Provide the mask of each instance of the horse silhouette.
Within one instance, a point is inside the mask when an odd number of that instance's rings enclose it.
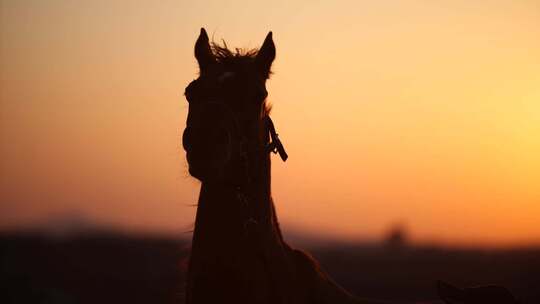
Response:
[[[269,77],[276,52],[271,31],[259,50],[229,50],[225,44],[210,43],[206,31],[202,28],[195,45],[195,56],[198,62],[200,73],[198,78],[189,84],[184,93],[190,106],[182,139],[190,174],[201,181],[201,185],[186,284],[186,304],[213,303],[358,303],[375,304],[380,301],[357,299],[333,281],[309,254],[291,247],[284,241],[271,195],[271,152],[278,153],[285,162],[288,157],[270,118],[270,108],[266,102],[266,81]]]

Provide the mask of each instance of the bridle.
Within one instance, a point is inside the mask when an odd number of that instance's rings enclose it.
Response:
[[[241,159],[247,156],[248,153],[247,148],[247,139],[240,127],[240,123],[236,113],[232,110],[230,106],[223,102],[218,98],[207,92],[203,92],[203,90],[211,90],[216,88],[210,87],[201,87],[201,77],[191,82],[186,89],[185,94],[184,94],[189,102],[196,100],[199,106],[210,106],[215,105],[224,109],[224,114],[228,116],[233,123],[234,131],[235,134],[239,135],[239,156]],[[273,122],[269,115],[266,115],[263,119],[269,134],[270,141],[264,146],[266,153],[270,153],[271,152],[280,156],[283,161],[287,160],[288,156],[276,130]]]
[[[187,100],[192,104],[199,106],[215,106],[223,109],[223,115],[227,115],[228,119],[232,122],[232,133],[237,134],[236,148],[229,148],[238,154],[234,156],[239,160],[239,164],[243,169],[244,173],[239,182],[233,183],[237,201],[244,206],[245,213],[244,228],[245,233],[248,234],[252,226],[258,224],[257,217],[250,213],[250,208],[251,203],[248,193],[249,186],[253,181],[250,170],[248,139],[246,135],[242,130],[240,126],[240,122],[238,117],[231,107],[220,99],[215,92],[220,90],[215,84],[220,82],[204,80],[200,78],[191,82],[186,89],[185,94]],[[260,156],[261,150],[264,154],[271,153],[278,154],[283,161],[287,160],[288,156],[276,130],[273,122],[269,115],[265,115],[262,119],[268,136],[268,142],[261,147],[257,148],[255,152]]]

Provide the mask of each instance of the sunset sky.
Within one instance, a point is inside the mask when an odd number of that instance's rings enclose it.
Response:
[[[259,47],[268,31],[273,30],[277,51],[273,77],[267,83],[273,119],[291,158],[285,163],[273,156],[273,195],[285,234],[295,231],[343,240],[378,239],[395,223],[404,223],[414,241],[503,246],[540,243],[540,4],[536,1],[387,1],[84,1],[0,1],[0,229],[36,225],[69,218],[140,231],[165,231],[183,235],[193,224],[199,183],[188,176],[181,138],[187,111],[183,88],[198,75],[192,48],[202,26],[217,41],[224,37],[230,47]]]

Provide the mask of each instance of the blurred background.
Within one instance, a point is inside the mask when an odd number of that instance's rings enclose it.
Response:
[[[192,47],[203,25],[216,42],[225,39],[230,47],[258,48],[269,30],[273,30],[277,51],[273,77],[267,83],[273,119],[291,158],[285,163],[273,158],[273,196],[286,239],[294,245],[309,248],[336,280],[359,295],[414,301],[435,299],[435,279],[445,279],[462,286],[493,283],[504,284],[528,303],[540,301],[540,7],[537,1],[293,1],[258,2],[254,1],[16,1],[0,0],[0,197],[1,271],[7,299],[16,303],[44,298],[55,303],[128,300],[132,302],[181,301],[183,275],[200,184],[189,176],[180,140],[188,108],[182,91],[198,75]]]

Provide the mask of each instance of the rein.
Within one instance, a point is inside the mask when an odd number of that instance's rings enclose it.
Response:
[[[280,158],[281,156],[282,161],[286,161],[288,159],[288,155],[285,150],[283,145],[280,140],[274,126],[274,124],[270,116],[266,116],[266,118],[268,125],[268,129],[270,134],[271,140],[271,142],[267,144],[267,151],[275,154],[279,153]]]
[[[245,214],[245,218],[243,226],[245,236],[253,240],[253,237],[250,232],[256,229],[259,223],[256,215],[254,215],[251,209],[251,202],[245,188],[251,181],[248,168],[249,162],[246,151],[241,150],[240,154],[243,161],[243,165],[246,170],[246,174],[245,178],[247,182],[243,185],[237,185],[235,189],[237,200],[244,206]],[[265,147],[265,153],[271,153],[278,154],[284,163],[288,158],[288,156],[275,128],[274,124],[270,116],[265,116],[265,120],[269,135],[270,135],[270,142],[267,143]],[[257,238],[255,235],[255,241]],[[234,119],[236,119],[233,114]],[[246,157],[243,157],[244,154]]]

